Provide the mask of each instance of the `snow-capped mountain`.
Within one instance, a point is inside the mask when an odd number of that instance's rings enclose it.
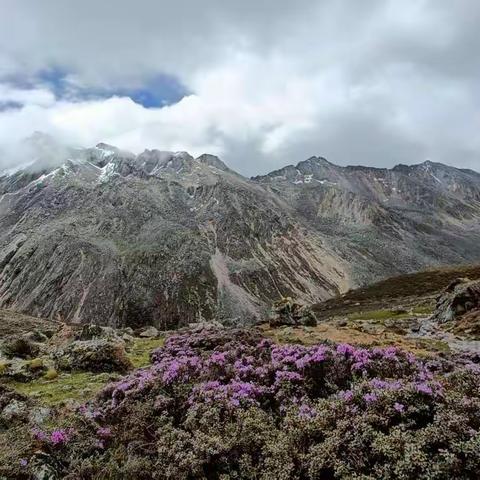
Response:
[[[316,157],[254,179],[247,179],[228,168],[218,157],[205,154],[195,159],[187,153],[151,150],[135,155],[102,143],[93,148],[62,150],[61,157],[49,162],[48,149],[39,150],[23,169],[0,176],[0,306],[41,316],[80,322],[139,325],[152,323],[162,327],[175,327],[203,318],[216,318],[237,323],[253,322],[279,295],[291,295],[310,302],[321,300],[360,284],[400,272],[410,271],[433,265],[480,260],[480,174],[428,162],[417,166],[398,166],[391,170],[360,167],[339,167]]]

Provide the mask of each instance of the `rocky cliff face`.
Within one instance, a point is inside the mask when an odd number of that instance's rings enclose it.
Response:
[[[195,159],[186,153],[147,151],[138,156],[101,144],[95,148],[69,152],[69,158],[56,168],[44,169],[32,164],[27,170],[0,177],[0,305],[5,308],[72,322],[93,322],[116,325],[155,324],[165,329],[205,318],[219,317],[225,321],[242,323],[256,320],[273,300],[286,294],[310,300],[328,297],[347,287],[348,279],[341,260],[316,232],[312,233],[296,218],[297,214],[278,197],[261,186],[231,171],[216,157],[205,155]]]
[[[381,278],[424,268],[432,265],[468,263],[480,259],[480,174],[469,170],[461,170],[428,161],[418,165],[408,166],[400,165],[392,169],[381,169],[357,166],[341,167],[332,164],[322,158],[313,157],[295,166],[289,166],[253,180],[269,191],[281,197],[309,222],[310,228],[327,237],[338,255],[350,265],[350,278],[353,284],[361,285]]]
[[[55,149],[55,166],[49,159],[49,142],[43,142],[27,168],[0,177],[0,306],[39,316],[70,321],[135,326],[152,323],[164,329],[215,317],[231,323],[254,322],[281,294],[312,302],[325,299],[352,286],[399,272],[411,271],[428,265],[480,259],[480,174],[432,164],[383,170],[359,167],[338,167],[316,157],[261,177],[247,179],[230,170],[219,158],[208,154],[195,158],[186,153],[148,150],[137,156],[105,144],[89,149]]]

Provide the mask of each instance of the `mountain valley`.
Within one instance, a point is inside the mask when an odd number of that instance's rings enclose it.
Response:
[[[412,166],[397,166],[391,170],[362,167],[338,167],[318,156],[260,177],[248,179],[232,171],[217,157],[205,154],[195,158],[184,152],[177,153],[147,150],[138,156],[105,144],[85,149],[65,149],[49,137],[38,134],[28,141],[35,156],[26,168],[0,176],[0,307],[61,321],[135,327],[152,324],[162,329],[173,328],[204,319],[217,319],[229,325],[257,323],[276,299],[286,295],[311,304],[390,276],[435,266],[473,262],[480,260],[480,174],[429,162]]]

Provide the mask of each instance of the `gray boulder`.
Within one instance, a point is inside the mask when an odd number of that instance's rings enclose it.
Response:
[[[93,324],[85,324],[80,332],[74,337],[78,340],[82,340],[105,339],[109,339],[117,341],[120,341],[121,337],[118,332],[114,329],[110,327]]]
[[[0,430],[7,429],[19,423],[26,423],[28,420],[28,416],[30,408],[30,402],[29,398],[4,385],[0,384]]]
[[[436,308],[434,313],[432,319],[440,323],[451,321],[462,316],[468,312],[480,310],[480,281],[474,281],[464,278],[459,278],[450,283],[443,293],[437,299]]]
[[[62,349],[57,350],[53,355],[57,369],[68,371],[112,372],[125,372],[132,368],[132,365],[126,354],[124,343],[107,339],[96,339],[92,340],[76,340]]]
[[[212,321],[205,321],[189,323],[188,328],[190,331],[194,332],[198,332],[207,329],[213,330],[224,329],[225,327],[223,324],[215,320],[210,320]]]
[[[139,336],[143,338],[155,338],[159,336],[159,332],[157,328],[153,326],[150,326],[140,331]]]
[[[289,297],[284,297],[273,305],[272,312],[269,321],[271,327],[288,326],[317,326],[317,320],[311,309],[294,301]]]

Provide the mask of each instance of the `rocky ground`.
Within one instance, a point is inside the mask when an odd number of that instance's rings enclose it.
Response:
[[[176,334],[151,327],[117,329],[93,325],[69,325],[0,310],[0,445],[0,479],[201,478],[209,479],[252,478],[317,479],[474,478],[480,462],[474,447],[480,440],[480,425],[469,409],[479,409],[476,382],[480,382],[480,267],[461,267],[399,277],[365,288],[351,291],[340,297],[309,307],[286,297],[275,304],[266,322],[246,330],[230,329],[214,322],[194,324]],[[441,444],[452,462],[427,464],[420,457],[410,458],[410,468],[400,459],[371,453],[384,442],[394,442],[416,424],[415,436],[401,438],[406,448],[414,448],[426,455],[440,447],[421,440],[438,433],[442,415],[456,415],[463,423],[462,431],[445,430],[442,434],[450,437]],[[342,422],[359,422],[359,429],[374,435],[369,439],[351,438],[352,444],[339,442]],[[376,473],[355,477],[355,466],[340,454],[343,448],[358,448],[356,456]],[[325,419],[341,414],[340,396],[353,410],[330,425],[314,423],[320,411]],[[315,453],[312,428],[322,430],[323,448],[331,448],[330,460]],[[295,423],[309,441],[298,451],[298,440],[284,435]],[[255,439],[271,446],[258,456],[246,445]],[[307,364],[327,361],[326,370],[308,371]],[[384,425],[382,439],[373,434],[377,420]],[[395,464],[400,476],[387,476],[388,466]],[[358,362],[365,362],[365,372],[359,377],[356,372]],[[227,416],[216,409],[230,401]],[[276,444],[283,445],[277,454],[271,449]],[[310,388],[324,377],[325,382]],[[248,431],[257,423],[257,432]],[[278,361],[286,362],[280,371]],[[212,448],[208,455],[201,449]],[[368,368],[375,363],[375,373]],[[223,420],[213,420],[221,413]],[[242,435],[233,433],[241,427]],[[390,408],[393,416],[385,417]]]
[[[269,479],[273,478],[302,480],[341,479],[474,479],[478,471],[480,434],[478,411],[480,407],[480,356],[474,355],[418,356],[395,346],[368,348],[330,341],[304,345],[274,342],[253,329],[228,329],[219,325],[203,324],[167,337],[164,345],[151,351],[147,365],[126,375],[95,374],[99,385],[67,398],[63,394],[49,401],[40,395],[25,395],[15,383],[0,384],[0,478],[45,480],[64,479]],[[60,377],[47,382],[60,382]]]

